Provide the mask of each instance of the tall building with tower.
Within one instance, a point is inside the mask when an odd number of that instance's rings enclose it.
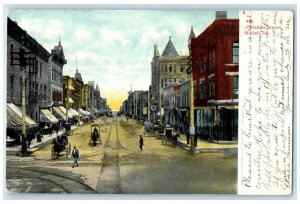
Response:
[[[65,58],[63,50],[63,46],[61,44],[60,37],[59,40],[58,45],[54,47],[51,51],[51,55],[49,61],[50,65],[51,77],[51,92],[52,104],[60,105],[63,104],[63,67],[66,63],[67,65],[67,60]]]

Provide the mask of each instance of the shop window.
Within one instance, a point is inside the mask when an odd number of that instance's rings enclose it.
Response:
[[[239,42],[233,42],[232,45],[232,63],[234,64],[238,64],[239,62]]]
[[[231,83],[233,83],[232,88],[233,86],[233,97],[234,99],[238,99],[239,91],[239,86],[238,88],[239,84],[238,86],[239,81],[239,77],[238,76],[234,76],[233,78],[233,82]]]

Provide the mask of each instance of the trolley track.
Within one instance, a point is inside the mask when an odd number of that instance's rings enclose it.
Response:
[[[102,164],[99,177],[98,182],[96,189],[97,193],[121,193],[121,186],[120,163],[120,157],[119,153],[121,145],[119,138],[117,127],[117,120],[118,119],[114,118],[111,125],[107,139],[104,144],[104,153],[102,159]]]
[[[25,168],[17,167],[7,167],[8,172],[7,170],[8,177],[17,178],[35,178],[44,181],[48,182],[62,189],[61,193],[96,193],[94,189],[89,186],[82,181],[77,180],[73,178],[60,174],[47,171],[44,171],[36,168],[32,168],[24,167]]]

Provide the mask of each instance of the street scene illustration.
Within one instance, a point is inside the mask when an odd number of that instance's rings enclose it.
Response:
[[[239,11],[183,10],[69,10],[11,9],[7,18],[7,26],[6,113],[6,144],[5,185],[7,194],[42,193],[59,194],[63,193],[84,194],[237,194],[239,74]]]

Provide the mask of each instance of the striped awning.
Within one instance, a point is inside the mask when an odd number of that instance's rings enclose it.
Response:
[[[66,116],[66,108],[62,106],[59,106],[59,108]],[[68,111],[68,118],[72,118],[73,116],[72,112]]]
[[[74,116],[79,116],[79,113],[75,110],[71,108],[69,108],[69,113],[70,111],[73,115]]]
[[[71,97],[70,99],[69,97],[68,102],[72,104],[73,102],[74,104],[74,101]]]
[[[54,116],[60,120],[66,120],[66,115],[61,111],[59,107],[53,107],[53,112]]]
[[[84,109],[79,109],[78,112],[83,115],[86,116],[86,115],[90,115],[92,114],[88,111],[82,110]]]
[[[59,120],[47,109],[41,109],[40,112],[40,122],[50,123],[55,124],[59,122]]]
[[[14,128],[21,129],[22,127],[22,113],[21,109],[12,103],[7,103],[6,110],[7,108],[7,128]],[[25,116],[26,128],[30,128],[35,127],[38,125],[27,115]]]

